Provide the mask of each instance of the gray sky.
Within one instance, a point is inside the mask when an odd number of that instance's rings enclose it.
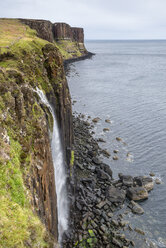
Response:
[[[55,22],[65,22],[73,26],[79,26],[84,28],[86,39],[166,39],[166,0],[0,0],[0,17],[7,17],[35,18],[46,19]]]

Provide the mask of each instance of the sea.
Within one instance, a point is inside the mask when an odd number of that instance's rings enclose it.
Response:
[[[145,235],[138,234],[134,237],[133,231],[126,234],[133,239],[137,248],[144,247],[166,247],[166,40],[147,40],[103,41],[93,40],[85,42],[87,50],[96,54],[92,58],[80,61],[70,64],[70,69],[67,77],[73,103],[73,112],[84,114],[86,119],[89,115],[92,118],[99,117],[100,119],[93,129],[95,138],[102,138],[107,142],[101,144],[101,147],[108,150],[111,154],[110,158],[103,158],[106,163],[110,165],[115,179],[118,178],[118,173],[135,176],[141,175],[147,176],[152,172],[156,175],[153,177],[154,183],[157,178],[162,183],[154,185],[154,189],[149,194],[149,199],[139,203],[143,208],[145,212],[142,216],[130,214],[126,217],[131,223],[133,229],[138,228],[144,231]],[[118,150],[118,160],[113,160],[114,150]],[[109,131],[104,133],[103,128],[109,128]],[[104,121],[110,119],[110,124]],[[115,140],[120,137],[120,141]]]

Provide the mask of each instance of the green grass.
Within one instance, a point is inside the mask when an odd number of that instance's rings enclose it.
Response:
[[[45,235],[46,230],[45,229],[41,224],[37,216],[35,216],[33,212],[29,209],[27,208],[23,208],[18,204],[9,199],[8,197],[4,196],[0,196],[0,211],[1,209],[0,216],[0,247],[3,248],[11,248],[18,247],[20,248],[25,247],[29,247],[27,246],[28,242],[32,247],[49,247],[49,245],[45,242],[43,238]],[[33,235],[33,240],[32,238]]]
[[[5,19],[0,19],[0,121],[2,126],[6,131],[10,138],[10,144],[5,143],[0,135],[0,231],[0,247],[7,248],[28,247],[28,243],[34,248],[51,247],[49,244],[51,236],[45,240],[47,233],[44,226],[41,221],[36,215],[31,205],[32,193],[25,185],[25,179],[31,180],[31,172],[34,156],[37,151],[34,145],[36,136],[39,140],[43,135],[40,121],[42,120],[43,116],[47,115],[48,122],[51,128],[53,125],[53,120],[49,110],[41,108],[36,101],[33,91],[37,86],[46,93],[55,92],[58,97],[63,89],[62,83],[65,78],[63,71],[61,53],[66,59],[81,55],[77,44],[73,42],[67,41],[52,44],[37,37],[36,32],[17,20]],[[74,163],[74,151],[71,151],[71,159],[70,164],[72,169]],[[25,89],[29,90],[28,93],[24,94]],[[27,153],[22,149],[27,147]],[[61,54],[56,50],[57,46]],[[24,99],[25,96],[29,99]]]
[[[52,247],[52,239],[46,230],[44,225],[34,211],[31,204],[32,193],[26,188],[24,180],[28,174],[31,181],[31,165],[33,161],[34,150],[34,139],[38,136],[42,135],[40,127],[38,125],[38,120],[45,114],[35,100],[32,92],[32,105],[25,100],[21,106],[16,110],[15,102],[16,98],[21,100],[23,96],[22,94],[21,87],[27,84],[29,90],[38,86],[42,89],[49,92],[52,87],[47,77],[47,73],[43,74],[44,68],[43,64],[44,58],[42,49],[48,42],[37,37],[35,31],[16,20],[0,19],[0,104],[0,119],[1,125],[6,131],[10,138],[10,143],[8,144],[2,139],[1,134],[2,130],[0,128],[0,248],[15,248],[30,247],[41,248]],[[21,111],[23,123],[19,122],[16,116],[18,110]],[[27,153],[23,151],[22,144],[28,144],[30,148]],[[20,133],[23,127],[25,136]],[[32,114],[26,115],[27,110]],[[8,52],[10,56],[4,54]]]
[[[73,168],[74,162],[74,151],[72,149],[71,154],[70,164]]]
[[[60,51],[63,57],[63,59],[69,59],[74,57],[78,57],[82,56],[81,52],[80,51],[77,43],[75,42],[73,42],[69,40],[63,40],[59,41],[55,42],[55,43],[57,47]]]
[[[22,175],[22,171],[20,167],[20,163],[21,147],[19,143],[10,137],[10,145],[4,143],[2,139],[0,140],[1,148],[0,171],[0,247],[3,248],[26,247],[26,242],[28,242],[34,247],[49,247],[47,243],[44,240],[46,233],[46,231],[43,225],[39,219],[32,211],[29,202],[26,197],[27,193],[24,184]],[[33,239],[31,238],[33,234]]]

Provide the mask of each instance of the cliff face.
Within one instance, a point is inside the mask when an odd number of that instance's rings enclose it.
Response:
[[[27,25],[31,28],[36,30],[37,32],[37,36],[48,41],[53,43],[57,46],[60,51],[62,55],[64,60],[88,56],[89,54],[84,45],[84,30],[81,28],[72,27],[69,25],[65,23],[55,23],[53,24],[49,21],[42,20],[24,19],[20,19],[21,22]]]
[[[55,192],[54,171],[50,143],[50,133],[53,123],[52,117],[48,108],[42,104],[35,90],[37,87],[44,91],[55,110],[62,136],[63,145],[66,158],[66,167],[69,168],[72,146],[72,124],[71,103],[70,96],[63,68],[63,60],[61,55],[55,44],[50,43],[46,40],[52,41],[52,34],[50,30],[52,23],[45,21],[30,22],[36,30],[40,33],[40,37],[47,39],[42,40],[36,36],[35,32],[28,27],[16,20],[0,19],[0,26],[1,33],[0,48],[0,142],[1,146],[0,155],[0,209],[2,216],[0,223],[1,232],[0,237],[0,247],[38,247],[53,247],[57,241],[58,232],[57,227],[56,190]],[[13,232],[8,229],[9,225]]]
[[[42,20],[25,19],[20,19],[21,22],[27,25],[32,29],[36,30],[37,32],[38,37],[48,41],[51,42],[55,41],[54,40],[53,31],[52,32],[53,25],[50,21]]]
[[[78,28],[74,27],[76,28],[72,28],[73,38],[74,41],[78,41],[80,43],[84,43],[84,32],[83,28]]]
[[[55,23],[53,26],[53,30],[54,36],[56,40],[65,39],[71,40],[73,39],[73,35],[72,30],[70,26],[71,25],[69,25],[65,23]]]
[[[54,25],[53,23],[53,28],[54,36],[55,40],[66,39],[76,42],[80,43],[84,43],[84,32],[83,28],[72,27],[69,25],[65,23],[55,23]]]

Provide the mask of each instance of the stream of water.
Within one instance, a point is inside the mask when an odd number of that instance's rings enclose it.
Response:
[[[43,92],[39,89],[38,90],[38,87],[36,91],[39,96],[43,104],[45,104],[49,109],[52,115],[53,119],[53,129],[51,143],[52,156],[54,167],[55,181],[57,198],[57,202],[58,222],[58,237],[59,243],[61,243],[63,234],[66,229],[67,231],[68,225],[68,205],[67,198],[66,181],[66,177],[64,165],[63,151],[62,149],[60,136],[57,122],[53,107],[50,105],[46,97]]]

